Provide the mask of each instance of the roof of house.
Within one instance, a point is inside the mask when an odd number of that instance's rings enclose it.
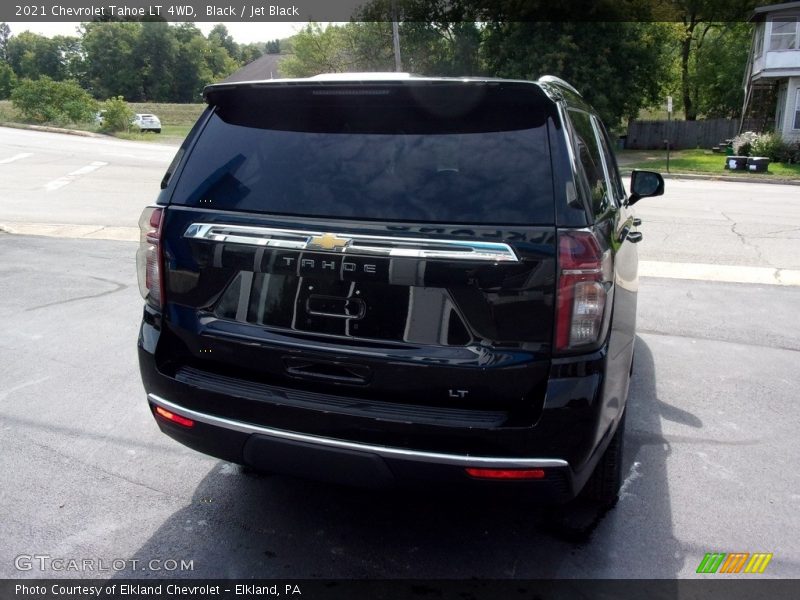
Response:
[[[246,81],[276,79],[280,77],[278,70],[278,65],[285,55],[277,54],[265,54],[257,59],[247,64],[237,71],[233,73],[219,83],[228,83]]]
[[[800,1],[793,1],[795,2],[790,2],[775,4],[760,6],[755,8],[752,15],[748,20],[752,22],[757,21],[762,21],[766,19],[767,14],[780,11],[796,9],[800,9]]]

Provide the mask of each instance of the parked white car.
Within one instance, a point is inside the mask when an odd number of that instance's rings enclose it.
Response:
[[[158,117],[152,114],[145,114],[137,113],[131,122],[132,126],[142,132],[147,131],[152,131],[156,133],[161,133],[161,123]]]

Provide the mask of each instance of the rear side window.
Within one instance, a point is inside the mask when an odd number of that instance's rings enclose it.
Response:
[[[387,91],[325,90],[323,95],[299,91],[257,94],[217,107],[192,152],[178,182],[172,203],[211,208],[330,218],[453,223],[552,224],[554,220],[553,182],[547,132],[550,117],[548,103],[534,95],[518,95],[514,104],[504,90],[483,90],[464,104],[453,104],[452,94],[391,89]]]
[[[593,211],[595,215],[603,215],[611,206],[607,189],[603,163],[591,119],[589,114],[582,111],[569,109],[568,113],[574,129],[575,137],[575,150],[581,164]]]

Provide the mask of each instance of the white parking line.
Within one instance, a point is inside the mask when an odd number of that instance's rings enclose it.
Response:
[[[800,286],[800,270],[761,267],[721,265],[694,263],[682,263],[651,261],[639,261],[639,275],[643,277],[651,277],[737,283],[790,286]]]
[[[0,164],[8,164],[16,161],[22,159],[27,158],[34,155],[32,153],[21,153],[14,156],[4,159],[0,159]]]
[[[65,186],[73,181],[78,177],[92,172],[100,168],[109,164],[108,162],[95,161],[64,176],[50,182],[45,185],[45,189],[48,191],[53,191]]]

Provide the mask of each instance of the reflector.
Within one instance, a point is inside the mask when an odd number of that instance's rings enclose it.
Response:
[[[474,468],[466,468],[466,473],[475,478],[484,479],[499,479],[510,480],[533,479],[543,479],[545,476],[545,471],[542,469],[496,469]]]
[[[173,413],[159,406],[155,406],[155,413],[159,416],[171,422],[187,427],[193,427],[194,421]]]

